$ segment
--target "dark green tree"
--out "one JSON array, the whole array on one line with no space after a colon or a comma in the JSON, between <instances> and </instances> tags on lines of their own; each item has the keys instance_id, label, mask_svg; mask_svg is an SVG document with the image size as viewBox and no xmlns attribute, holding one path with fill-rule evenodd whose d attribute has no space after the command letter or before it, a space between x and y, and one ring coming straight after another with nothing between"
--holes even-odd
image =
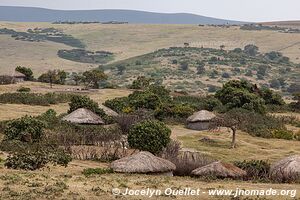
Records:
<instances>
[{"instance_id":1,"label":"dark green tree","mask_svg":"<svg viewBox=\"0 0 300 200\"><path fill-rule=\"evenodd\" d=\"M34 78L32 70L29 68L24 67L20 66L17 66L15 70L16 71L21 73L25 75L26 76L25 80L27 81L31 81L35 79Z\"/></svg>"},{"instance_id":2,"label":"dark green tree","mask_svg":"<svg viewBox=\"0 0 300 200\"><path fill-rule=\"evenodd\" d=\"M95 89L98 89L99 87L99 82L102 81L107 80L108 77L107 76L103 71L95 69L96 70L93 70L87 71L83 73L83 80L89 88L89 86L90 86Z\"/></svg>"},{"instance_id":3,"label":"dark green tree","mask_svg":"<svg viewBox=\"0 0 300 200\"><path fill-rule=\"evenodd\" d=\"M148 151L154 154L158 154L159 153L168 145L171 140L170 138L171 132L171 131L164 123L157 121L146 120L139 123L133 126L130 130L128 136L128 142L131 148L140 149L138 150L144 151Z\"/></svg>"}]
</instances>

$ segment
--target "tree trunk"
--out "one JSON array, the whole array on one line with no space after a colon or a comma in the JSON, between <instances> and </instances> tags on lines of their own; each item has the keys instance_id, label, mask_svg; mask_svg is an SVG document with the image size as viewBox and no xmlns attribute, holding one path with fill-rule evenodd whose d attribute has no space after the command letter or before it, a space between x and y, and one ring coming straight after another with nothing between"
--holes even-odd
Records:
<instances>
[{"instance_id":1,"label":"tree trunk","mask_svg":"<svg viewBox=\"0 0 300 200\"><path fill-rule=\"evenodd\" d=\"M235 148L236 146L236 128L231 128L233 132L232 135L232 139L231 148Z\"/></svg>"}]
</instances>

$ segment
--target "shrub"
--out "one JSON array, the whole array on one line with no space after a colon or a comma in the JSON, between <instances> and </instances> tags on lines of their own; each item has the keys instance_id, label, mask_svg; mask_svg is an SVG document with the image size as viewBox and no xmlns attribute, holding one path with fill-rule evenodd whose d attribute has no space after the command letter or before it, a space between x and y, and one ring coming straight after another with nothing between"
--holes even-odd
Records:
<instances>
[{"instance_id":1,"label":"shrub","mask_svg":"<svg viewBox=\"0 0 300 200\"><path fill-rule=\"evenodd\" d=\"M88 168L84 169L82 173L87 177L92 175L95 174L99 175L113 173L113 170L110 168Z\"/></svg>"},{"instance_id":2,"label":"shrub","mask_svg":"<svg viewBox=\"0 0 300 200\"><path fill-rule=\"evenodd\" d=\"M31 91L31 89L26 87L19 87L21 88L17 89L18 92L22 92L27 93Z\"/></svg>"},{"instance_id":3,"label":"shrub","mask_svg":"<svg viewBox=\"0 0 300 200\"><path fill-rule=\"evenodd\" d=\"M131 127L139 122L150 119L153 119L153 113L150 111L140 109L135 112L131 114L122 114L116 117L116 121L120 127L122 131L123 134L128 134L129 131Z\"/></svg>"},{"instance_id":4,"label":"shrub","mask_svg":"<svg viewBox=\"0 0 300 200\"><path fill-rule=\"evenodd\" d=\"M161 104L161 100L159 96L158 95L148 91L144 92L136 91L128 96L129 100L129 104L136 110L137 109L143 108L141 109L150 109L154 110L160 106Z\"/></svg>"},{"instance_id":5,"label":"shrub","mask_svg":"<svg viewBox=\"0 0 300 200\"><path fill-rule=\"evenodd\" d=\"M133 81L132 85L128 88L133 89L144 89L148 87L151 83L152 81L153 83L153 80L149 78L147 78L144 76L141 76L137 77L137 79Z\"/></svg>"},{"instance_id":6,"label":"shrub","mask_svg":"<svg viewBox=\"0 0 300 200\"><path fill-rule=\"evenodd\" d=\"M130 107L129 102L129 101L128 97L119 97L121 98L117 98L105 101L104 105L119 113L123 112L124 109Z\"/></svg>"},{"instance_id":7,"label":"shrub","mask_svg":"<svg viewBox=\"0 0 300 200\"><path fill-rule=\"evenodd\" d=\"M235 162L234 164L238 167L246 171L247 172L247 176L245 177L244 178L248 180L260 180L265 181L269 179L270 165L267 161L260 160L256 160L246 161L246 160L241 162L239 161Z\"/></svg>"},{"instance_id":8,"label":"shrub","mask_svg":"<svg viewBox=\"0 0 300 200\"><path fill-rule=\"evenodd\" d=\"M77 95L71 94L49 93L44 94L30 93L25 93L21 92L23 93L6 93L0 94L0 103L3 103L8 104L6 103L14 104L18 104L35 105L48 106L51 104L65 103L69 101L73 97Z\"/></svg>"},{"instance_id":9,"label":"shrub","mask_svg":"<svg viewBox=\"0 0 300 200\"><path fill-rule=\"evenodd\" d=\"M161 120L169 118L176 119L184 119L184 120L188 117L195 111L191 106L182 104L163 104L162 106L155 111L155 117L160 120Z\"/></svg>"},{"instance_id":10,"label":"shrub","mask_svg":"<svg viewBox=\"0 0 300 200\"><path fill-rule=\"evenodd\" d=\"M216 109L217 108L222 106L222 103L216 98L212 96L208 96L204 97L200 96L192 96L186 95L184 96L180 96L174 97L174 102L177 103L185 104L190 105L193 109L198 110L207 110L212 111Z\"/></svg>"},{"instance_id":11,"label":"shrub","mask_svg":"<svg viewBox=\"0 0 300 200\"><path fill-rule=\"evenodd\" d=\"M71 155L66 154L64 150L54 148L52 149L42 146L35 149L27 149L23 152L16 152L12 155L11 155L6 159L5 166L8 168L16 169L33 170L39 169L45 166L46 164L51 163L61 165L66 167L71 160L72 160L70 156Z\"/></svg>"},{"instance_id":12,"label":"shrub","mask_svg":"<svg viewBox=\"0 0 300 200\"><path fill-rule=\"evenodd\" d=\"M145 120L133 126L130 130L128 136L128 142L130 146L130 147L138 149L144 151L148 151L154 154L157 154L163 150L167 145L170 141L171 130L163 123L158 121Z\"/></svg>"},{"instance_id":13,"label":"shrub","mask_svg":"<svg viewBox=\"0 0 300 200\"><path fill-rule=\"evenodd\" d=\"M281 133L276 133L276 131L281 130L286 130L284 123L280 120L272 116L259 114L260 113L250 112L246 110L240 109L238 111L243 119L243 120L239 126L242 130L248 133L253 136L268 138L273 138L278 134L277 137L284 137L278 135Z\"/></svg>"},{"instance_id":14,"label":"shrub","mask_svg":"<svg viewBox=\"0 0 300 200\"><path fill-rule=\"evenodd\" d=\"M230 74L226 72L225 71L222 75L222 78L226 78L226 79L230 78Z\"/></svg>"},{"instance_id":15,"label":"shrub","mask_svg":"<svg viewBox=\"0 0 300 200\"><path fill-rule=\"evenodd\" d=\"M38 142L41 138L43 135L43 129L45 126L45 124L39 120L36 119L32 117L26 116L19 119L14 120L8 123L7 126L4 131L6 138L10 140L19 140L23 142Z\"/></svg>"},{"instance_id":16,"label":"shrub","mask_svg":"<svg viewBox=\"0 0 300 200\"><path fill-rule=\"evenodd\" d=\"M275 138L279 139L292 140L294 139L294 135L293 132L285 129L279 129L277 130L273 130L272 133L272 137Z\"/></svg>"}]
</instances>

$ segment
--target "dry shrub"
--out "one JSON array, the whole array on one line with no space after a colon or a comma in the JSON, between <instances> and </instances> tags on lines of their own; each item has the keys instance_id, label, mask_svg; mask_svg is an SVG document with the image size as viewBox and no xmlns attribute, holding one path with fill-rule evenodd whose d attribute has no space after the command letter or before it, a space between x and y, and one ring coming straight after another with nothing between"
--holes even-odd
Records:
<instances>
[{"instance_id":1,"label":"dry shrub","mask_svg":"<svg viewBox=\"0 0 300 200\"><path fill-rule=\"evenodd\" d=\"M127 114L120 114L120 115L116 117L116 121L118 124L123 134L128 134L129 131L132 126L142 121L150 119L154 119L153 112L145 110L146 109L139 109L133 113Z\"/></svg>"},{"instance_id":2,"label":"dry shrub","mask_svg":"<svg viewBox=\"0 0 300 200\"><path fill-rule=\"evenodd\" d=\"M118 147L104 146L100 147L94 146L74 146L70 147L70 152L72 156L74 159L83 160L95 160L104 162L108 162L112 161L131 155L133 152L133 150L126 149Z\"/></svg>"},{"instance_id":3,"label":"dry shrub","mask_svg":"<svg viewBox=\"0 0 300 200\"><path fill-rule=\"evenodd\" d=\"M190 176L190 175L193 170L198 168L209 164L215 161L217 161L216 160L207 155L198 152L184 151L180 152L180 142L172 140L169 144L160 155L161 157L170 161L176 165L176 170L172 173L176 176Z\"/></svg>"}]
</instances>

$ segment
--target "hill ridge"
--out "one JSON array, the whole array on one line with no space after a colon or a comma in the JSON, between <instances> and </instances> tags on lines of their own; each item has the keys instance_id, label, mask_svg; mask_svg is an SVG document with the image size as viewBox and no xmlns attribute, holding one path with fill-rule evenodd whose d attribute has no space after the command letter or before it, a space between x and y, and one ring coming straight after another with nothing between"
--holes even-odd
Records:
<instances>
[{"instance_id":1,"label":"hill ridge","mask_svg":"<svg viewBox=\"0 0 300 200\"><path fill-rule=\"evenodd\" d=\"M134 10L118 9L105 9L83 10L60 10L44 8L34 7L3 6L0 6L0 21L34 22L43 22L66 21L99 21L103 22L110 21L118 21L141 24L214 24L218 25L225 24L242 24L246 22L231 20L221 19L194 14L188 13L161 13L155 12Z\"/></svg>"}]
</instances>

